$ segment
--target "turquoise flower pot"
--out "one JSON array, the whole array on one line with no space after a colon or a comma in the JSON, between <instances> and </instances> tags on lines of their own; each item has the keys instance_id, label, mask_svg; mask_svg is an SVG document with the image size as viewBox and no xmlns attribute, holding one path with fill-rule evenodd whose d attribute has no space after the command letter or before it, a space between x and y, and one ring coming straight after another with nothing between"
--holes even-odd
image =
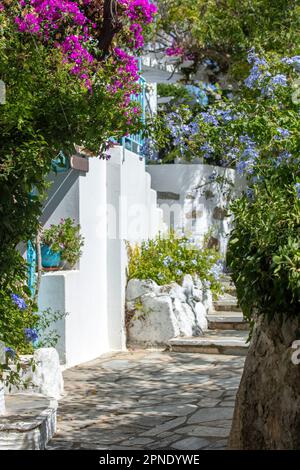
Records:
<instances>
[{"instance_id":1,"label":"turquoise flower pot","mask_svg":"<svg viewBox=\"0 0 300 470\"><path fill-rule=\"evenodd\" d=\"M61 258L61 253L52 251L50 247L46 245L42 245L41 249L42 265L45 268L57 268L60 266Z\"/></svg>"}]
</instances>

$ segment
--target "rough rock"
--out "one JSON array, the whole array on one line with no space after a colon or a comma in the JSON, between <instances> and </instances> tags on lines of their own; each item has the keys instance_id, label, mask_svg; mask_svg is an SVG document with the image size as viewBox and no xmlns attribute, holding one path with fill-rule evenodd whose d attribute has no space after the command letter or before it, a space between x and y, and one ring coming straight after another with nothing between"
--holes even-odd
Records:
<instances>
[{"instance_id":1,"label":"rough rock","mask_svg":"<svg viewBox=\"0 0 300 470\"><path fill-rule=\"evenodd\" d=\"M177 282L172 282L172 283L160 287L159 293L161 294L170 296L171 299L178 299L182 302L186 302L186 298L185 293L183 287L176 283Z\"/></svg>"},{"instance_id":2,"label":"rough rock","mask_svg":"<svg viewBox=\"0 0 300 470\"><path fill-rule=\"evenodd\" d=\"M233 421L229 443L230 449L257 450L291 450L300 449L300 343L293 343L300 340L300 318L280 320L277 316L269 322L265 319L259 319L256 326L249 349L242 378L237 396Z\"/></svg>"},{"instance_id":3,"label":"rough rock","mask_svg":"<svg viewBox=\"0 0 300 470\"><path fill-rule=\"evenodd\" d=\"M138 298L145 294L155 292L159 292L159 286L152 280L148 280L130 279L127 285L126 294L126 300L129 301L133 301Z\"/></svg>"},{"instance_id":4,"label":"rough rock","mask_svg":"<svg viewBox=\"0 0 300 470\"><path fill-rule=\"evenodd\" d=\"M173 304L173 309L176 319L178 323L179 331L180 336L192 336L196 334L196 330L195 315L191 307L186 303L181 302L179 299L174 299Z\"/></svg>"},{"instance_id":5,"label":"rough rock","mask_svg":"<svg viewBox=\"0 0 300 470\"><path fill-rule=\"evenodd\" d=\"M188 300L193 298L194 283L193 279L191 275L185 275L182 282L182 286L186 297L187 299Z\"/></svg>"},{"instance_id":6,"label":"rough rock","mask_svg":"<svg viewBox=\"0 0 300 470\"><path fill-rule=\"evenodd\" d=\"M34 360L36 364L36 368L33 374L33 383L40 393L43 395L57 399L59 399L63 393L64 388L63 379L59 358L58 351L54 348L40 348L35 351L34 356Z\"/></svg>"},{"instance_id":7,"label":"rough rock","mask_svg":"<svg viewBox=\"0 0 300 470\"><path fill-rule=\"evenodd\" d=\"M145 294L140 298L142 303L143 309L134 316L129 325L129 340L131 344L156 345L163 345L172 337L179 336L180 332L177 320L173 310L171 297L164 295L157 296L153 293L149 294Z\"/></svg>"},{"instance_id":8,"label":"rough rock","mask_svg":"<svg viewBox=\"0 0 300 470\"><path fill-rule=\"evenodd\" d=\"M126 307L128 323L128 342L134 346L136 345L145 347L152 346L164 346L172 338L183 336L201 336L208 326L206 316L208 309L211 308L212 302L209 292L204 290L202 283L198 278L193 279L191 275L185 275L181 286L175 282L162 286L158 286L154 281L140 281L136 279L129 281L126 295L127 301Z\"/></svg>"},{"instance_id":9,"label":"rough rock","mask_svg":"<svg viewBox=\"0 0 300 470\"><path fill-rule=\"evenodd\" d=\"M22 380L29 382L29 387L23 391L21 388L23 394L39 394L48 398L52 398L56 400L60 399L63 393L64 389L63 377L60 364L58 352L55 348L40 348L34 351L33 356L21 356L22 366L23 371ZM19 389L15 387L11 387L10 389L6 389L6 393L15 394L19 392ZM32 358L36 368L33 371L30 364L32 360Z\"/></svg>"},{"instance_id":10,"label":"rough rock","mask_svg":"<svg viewBox=\"0 0 300 470\"><path fill-rule=\"evenodd\" d=\"M202 331L202 332L208 329L207 312L205 307L203 303L201 302L197 302L195 305L194 309L196 317L196 321L199 327Z\"/></svg>"},{"instance_id":11,"label":"rough rock","mask_svg":"<svg viewBox=\"0 0 300 470\"><path fill-rule=\"evenodd\" d=\"M208 289L206 289L203 293L203 297L202 301L207 313L211 310L212 310L213 304L213 299L211 291Z\"/></svg>"}]
</instances>

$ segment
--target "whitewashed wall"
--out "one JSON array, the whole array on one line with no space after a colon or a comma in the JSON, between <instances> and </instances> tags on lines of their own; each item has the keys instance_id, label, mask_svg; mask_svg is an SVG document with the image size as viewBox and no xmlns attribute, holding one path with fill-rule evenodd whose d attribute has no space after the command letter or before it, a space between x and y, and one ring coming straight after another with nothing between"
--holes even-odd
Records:
<instances>
[{"instance_id":1,"label":"whitewashed wall","mask_svg":"<svg viewBox=\"0 0 300 470\"><path fill-rule=\"evenodd\" d=\"M44 212L43 223L47 226L53 223L58 223L61 217L74 217L80 224L85 243L79 265L77 270L47 273L43 275L39 297L39 311L49 308L67 313L66 318L58 323L57 327L61 336L58 347L62 363L69 367L95 358L105 352L125 349L124 313L127 258L125 240L133 242L151 237L164 228L162 210L157 208L156 193L150 187L150 176L145 170L144 160L121 147L115 147L111 152L111 160L106 162L90 158L90 170L86 175L72 170L57 177ZM60 196L55 194L59 190Z\"/></svg>"},{"instance_id":2,"label":"whitewashed wall","mask_svg":"<svg viewBox=\"0 0 300 470\"><path fill-rule=\"evenodd\" d=\"M211 175L217 175L222 176L233 183L235 191L239 191L242 185L242 181L234 170L203 164L164 164L162 165L148 165L147 170L151 176L152 184L152 188L157 191L159 207L163 210L164 216L164 221L168 227L183 231L188 235L201 239L210 229L214 238L218 239L221 251L224 253L226 249L231 222L229 218L224 216L223 209L228 208L228 202L226 199L226 187L214 182L210 182Z\"/></svg>"}]
</instances>

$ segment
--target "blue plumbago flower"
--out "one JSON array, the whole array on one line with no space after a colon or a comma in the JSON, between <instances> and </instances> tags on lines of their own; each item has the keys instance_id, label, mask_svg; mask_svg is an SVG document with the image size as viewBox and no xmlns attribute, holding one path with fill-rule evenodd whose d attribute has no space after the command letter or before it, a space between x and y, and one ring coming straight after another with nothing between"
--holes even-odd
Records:
<instances>
[{"instance_id":1,"label":"blue plumbago flower","mask_svg":"<svg viewBox=\"0 0 300 470\"><path fill-rule=\"evenodd\" d=\"M200 113L202 117L204 122L208 124L211 124L217 126L219 125L218 119L213 115L208 112L202 112Z\"/></svg>"},{"instance_id":2,"label":"blue plumbago flower","mask_svg":"<svg viewBox=\"0 0 300 470\"><path fill-rule=\"evenodd\" d=\"M165 267L166 265L166 267L170 265L173 261L172 257L168 256L164 258L163 263Z\"/></svg>"},{"instance_id":3,"label":"blue plumbago flower","mask_svg":"<svg viewBox=\"0 0 300 470\"><path fill-rule=\"evenodd\" d=\"M259 154L259 152L254 147L250 146L249 146L245 148L242 153L242 157L254 160L254 159L258 158Z\"/></svg>"},{"instance_id":4,"label":"blue plumbago flower","mask_svg":"<svg viewBox=\"0 0 300 470\"><path fill-rule=\"evenodd\" d=\"M290 135L290 134L289 130L281 128L277 128L278 135L275 135L274 139L275 138L277 140L281 140L289 137Z\"/></svg>"},{"instance_id":5,"label":"blue plumbago flower","mask_svg":"<svg viewBox=\"0 0 300 470\"><path fill-rule=\"evenodd\" d=\"M195 121L194 121L190 123L190 133L193 135L198 133L199 131L199 123Z\"/></svg>"},{"instance_id":6,"label":"blue plumbago flower","mask_svg":"<svg viewBox=\"0 0 300 470\"><path fill-rule=\"evenodd\" d=\"M181 261L180 264L183 268L185 265L185 261Z\"/></svg>"},{"instance_id":7,"label":"blue plumbago flower","mask_svg":"<svg viewBox=\"0 0 300 470\"><path fill-rule=\"evenodd\" d=\"M181 276L183 274L181 270L179 268L176 272L176 275Z\"/></svg>"},{"instance_id":8,"label":"blue plumbago flower","mask_svg":"<svg viewBox=\"0 0 300 470\"><path fill-rule=\"evenodd\" d=\"M254 170L254 160L242 160L238 162L236 166L236 169L239 174L248 173L248 174L252 174Z\"/></svg>"},{"instance_id":9,"label":"blue plumbago flower","mask_svg":"<svg viewBox=\"0 0 300 470\"><path fill-rule=\"evenodd\" d=\"M208 143L204 143L204 144L200 146L200 149L203 153L204 158L209 158L214 151L213 147Z\"/></svg>"},{"instance_id":10,"label":"blue plumbago flower","mask_svg":"<svg viewBox=\"0 0 300 470\"><path fill-rule=\"evenodd\" d=\"M194 265L197 265L197 261L198 260L194 259L190 262Z\"/></svg>"},{"instance_id":11,"label":"blue plumbago flower","mask_svg":"<svg viewBox=\"0 0 300 470\"><path fill-rule=\"evenodd\" d=\"M279 85L285 87L287 86L287 79L286 75L282 74L276 74L271 80L271 84L275 85Z\"/></svg>"},{"instance_id":12,"label":"blue plumbago flower","mask_svg":"<svg viewBox=\"0 0 300 470\"><path fill-rule=\"evenodd\" d=\"M234 114L233 114L232 110L224 110L220 109L216 111L216 115L220 117L223 121L224 122L229 122L234 120L238 117Z\"/></svg>"},{"instance_id":13,"label":"blue plumbago flower","mask_svg":"<svg viewBox=\"0 0 300 470\"><path fill-rule=\"evenodd\" d=\"M177 145L181 145L183 142L182 136L176 136L174 139L174 144Z\"/></svg>"},{"instance_id":14,"label":"blue plumbago flower","mask_svg":"<svg viewBox=\"0 0 300 470\"><path fill-rule=\"evenodd\" d=\"M24 331L27 341L31 342L35 342L38 338L37 330L29 328L25 328Z\"/></svg>"},{"instance_id":15,"label":"blue plumbago flower","mask_svg":"<svg viewBox=\"0 0 300 470\"><path fill-rule=\"evenodd\" d=\"M143 142L141 149L141 153L148 159L146 160L151 160L153 161L158 160L158 152L156 149L156 143L153 139L149 138L146 138Z\"/></svg>"},{"instance_id":16,"label":"blue plumbago flower","mask_svg":"<svg viewBox=\"0 0 300 470\"><path fill-rule=\"evenodd\" d=\"M182 143L179 148L179 149L181 156L185 156L183 155L187 152L185 151L188 151L188 146L186 144Z\"/></svg>"},{"instance_id":17,"label":"blue plumbago flower","mask_svg":"<svg viewBox=\"0 0 300 470\"><path fill-rule=\"evenodd\" d=\"M288 163L292 155L291 153L287 151L282 151L275 160L274 163L275 163L275 167L277 167L277 168L282 164Z\"/></svg>"},{"instance_id":18,"label":"blue plumbago flower","mask_svg":"<svg viewBox=\"0 0 300 470\"><path fill-rule=\"evenodd\" d=\"M216 181L215 180L217 176L217 172L216 170L212 170L214 171L210 174L208 178L210 182Z\"/></svg>"},{"instance_id":19,"label":"blue plumbago flower","mask_svg":"<svg viewBox=\"0 0 300 470\"><path fill-rule=\"evenodd\" d=\"M263 70L262 66L263 66L267 65L262 61L263 62L254 65L250 71L250 75L245 79L244 83L247 88L252 89L256 86L257 86L261 85L266 78L270 77L271 74L268 72Z\"/></svg>"},{"instance_id":20,"label":"blue plumbago flower","mask_svg":"<svg viewBox=\"0 0 300 470\"><path fill-rule=\"evenodd\" d=\"M240 142L245 145L244 149L242 152L240 161L236 165L237 172L241 174L245 172L252 174L254 170L255 160L259 157L259 153L256 147L256 144L253 139L248 136L249 135L244 134L238 138Z\"/></svg>"},{"instance_id":21,"label":"blue plumbago flower","mask_svg":"<svg viewBox=\"0 0 300 470\"><path fill-rule=\"evenodd\" d=\"M260 58L256 52L254 47L253 47L248 51L247 60L250 65L252 64L261 65L259 64L268 65L265 59L264 58Z\"/></svg>"},{"instance_id":22,"label":"blue plumbago flower","mask_svg":"<svg viewBox=\"0 0 300 470\"><path fill-rule=\"evenodd\" d=\"M16 352L13 348L9 347L5 347L5 351L8 356L12 358L14 358L16 356Z\"/></svg>"},{"instance_id":23,"label":"blue plumbago flower","mask_svg":"<svg viewBox=\"0 0 300 470\"><path fill-rule=\"evenodd\" d=\"M246 191L246 195L249 200L253 200L254 198L254 190L252 188L248 187Z\"/></svg>"},{"instance_id":24,"label":"blue plumbago flower","mask_svg":"<svg viewBox=\"0 0 300 470\"><path fill-rule=\"evenodd\" d=\"M247 145L248 147L255 146L256 146L256 144L253 139L248 136L247 134L244 134L240 136L239 139L240 142Z\"/></svg>"},{"instance_id":25,"label":"blue plumbago flower","mask_svg":"<svg viewBox=\"0 0 300 470\"><path fill-rule=\"evenodd\" d=\"M289 65L293 65L297 70L300 69L300 56L293 56L295 57L287 58L283 58L281 61L286 64Z\"/></svg>"},{"instance_id":26,"label":"blue plumbago flower","mask_svg":"<svg viewBox=\"0 0 300 470\"><path fill-rule=\"evenodd\" d=\"M11 298L15 305L21 310L25 310L27 308L27 304L26 304L25 300L16 294L14 293L12 293L11 296Z\"/></svg>"},{"instance_id":27,"label":"blue plumbago flower","mask_svg":"<svg viewBox=\"0 0 300 470\"><path fill-rule=\"evenodd\" d=\"M217 281L219 280L221 275L223 271L223 266L222 262L216 262L211 268L209 272L212 276L213 274L214 279Z\"/></svg>"},{"instance_id":28,"label":"blue plumbago flower","mask_svg":"<svg viewBox=\"0 0 300 470\"><path fill-rule=\"evenodd\" d=\"M300 200L300 183L298 182L297 182L294 187L295 187L295 189L297 193L297 196Z\"/></svg>"},{"instance_id":29,"label":"blue plumbago flower","mask_svg":"<svg viewBox=\"0 0 300 470\"><path fill-rule=\"evenodd\" d=\"M190 134L190 125L184 124L181 129L183 133L188 134Z\"/></svg>"},{"instance_id":30,"label":"blue plumbago flower","mask_svg":"<svg viewBox=\"0 0 300 470\"><path fill-rule=\"evenodd\" d=\"M235 160L238 158L240 151L241 150L237 147L233 147L228 151L227 156L227 157L230 161Z\"/></svg>"}]
</instances>

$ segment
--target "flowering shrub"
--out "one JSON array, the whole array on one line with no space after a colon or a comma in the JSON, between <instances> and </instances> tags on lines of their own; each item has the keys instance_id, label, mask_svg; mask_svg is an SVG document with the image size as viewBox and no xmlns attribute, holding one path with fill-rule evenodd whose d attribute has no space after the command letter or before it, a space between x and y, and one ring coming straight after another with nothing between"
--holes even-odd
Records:
<instances>
[{"instance_id":1,"label":"flowering shrub","mask_svg":"<svg viewBox=\"0 0 300 470\"><path fill-rule=\"evenodd\" d=\"M96 77L98 71L112 65L115 70L114 77L108 85L108 90L113 93L118 89L122 89L124 95L123 106L128 109L130 93L138 93L138 67L136 59L125 51L115 46L114 40L115 34L120 33L120 42L133 51L139 50L144 44L143 34L146 26L152 22L157 8L148 0L21 0L17 2L18 8L12 9L10 3L6 0L2 5L2 10L7 4L7 13L15 22L20 32L34 37L46 46L55 47L62 55L62 60L67 66L71 74L79 78L90 91L97 85ZM113 55L107 62L104 60L108 53ZM127 117L130 111L127 109L125 112Z\"/></svg>"},{"instance_id":2,"label":"flowering shrub","mask_svg":"<svg viewBox=\"0 0 300 470\"><path fill-rule=\"evenodd\" d=\"M231 204L235 222L231 235L227 257L227 261L236 285L240 304L248 318L255 314L272 315L299 315L300 293L300 256L299 233L300 209L300 164L299 153L300 131L299 120L300 104L298 98L298 56L280 59L273 56L270 61L266 56L257 55L253 48L247 56L251 71L244 83L244 87L232 101L220 103L208 109L202 119L202 133L203 144L209 145L215 155L219 156L224 166L236 167L237 171L244 176L248 184L243 195Z\"/></svg>"},{"instance_id":3,"label":"flowering shrub","mask_svg":"<svg viewBox=\"0 0 300 470\"><path fill-rule=\"evenodd\" d=\"M75 225L71 218L61 219L60 224L56 225L52 224L49 228L42 231L41 238L41 242L49 247L52 251L61 253L61 259L66 262L72 267L78 262L81 254L81 249L84 244L84 240L80 232L80 225Z\"/></svg>"},{"instance_id":4,"label":"flowering shrub","mask_svg":"<svg viewBox=\"0 0 300 470\"><path fill-rule=\"evenodd\" d=\"M142 242L140 246L132 247L128 246L129 259L128 274L128 278L151 279L161 285L167 284L174 281L180 284L185 274L198 275L206 288L210 288L215 294L220 292L220 277L223 269L223 265L219 254L216 250L198 246L195 241L184 237L178 239L172 231L167 238L159 236L156 239Z\"/></svg>"},{"instance_id":5,"label":"flowering shrub","mask_svg":"<svg viewBox=\"0 0 300 470\"><path fill-rule=\"evenodd\" d=\"M212 147L200 142L200 134L202 131L202 122L216 123L216 118L209 115L205 110L208 105L213 103L220 98L220 90L218 86L206 84L199 82L198 84L183 87L175 86L159 86L163 93L162 96L173 96L170 105L166 107L153 118L148 120L146 145L145 143L144 153L146 157L151 163L160 160L164 162L173 161L178 158L190 161L196 158L203 157L207 159L209 163L218 163L213 154Z\"/></svg>"},{"instance_id":6,"label":"flowering shrub","mask_svg":"<svg viewBox=\"0 0 300 470\"><path fill-rule=\"evenodd\" d=\"M13 384L18 385L19 381L18 374L14 366L19 367L19 354L30 354L33 350L33 343L37 338L36 326L38 321L38 317L36 313L36 306L30 298L30 294L26 287L22 288L20 280L16 280L15 283L0 289L0 340L4 343L6 350L6 362L0 365L0 378L9 384Z\"/></svg>"}]
</instances>

